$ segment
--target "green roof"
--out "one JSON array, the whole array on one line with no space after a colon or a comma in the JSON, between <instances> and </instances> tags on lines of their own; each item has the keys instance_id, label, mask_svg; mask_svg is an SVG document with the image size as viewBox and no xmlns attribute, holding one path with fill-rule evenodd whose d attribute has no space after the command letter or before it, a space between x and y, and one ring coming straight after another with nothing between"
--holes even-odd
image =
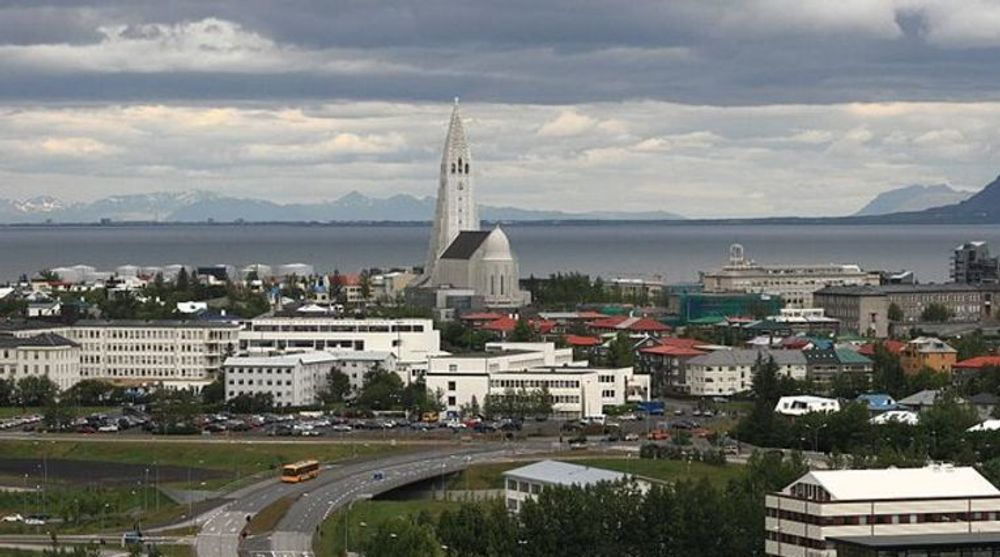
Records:
<instances>
[{"instance_id":1,"label":"green roof","mask_svg":"<svg viewBox=\"0 0 1000 557\"><path fill-rule=\"evenodd\" d=\"M837 348L835 351L841 363L850 364L864 364L871 363L870 359L853 350L844 348Z\"/></svg>"},{"instance_id":2,"label":"green roof","mask_svg":"<svg viewBox=\"0 0 1000 557\"><path fill-rule=\"evenodd\" d=\"M688 320L686 324L693 325L713 325L726 321L725 317L716 315L709 315L696 319Z\"/></svg>"}]
</instances>

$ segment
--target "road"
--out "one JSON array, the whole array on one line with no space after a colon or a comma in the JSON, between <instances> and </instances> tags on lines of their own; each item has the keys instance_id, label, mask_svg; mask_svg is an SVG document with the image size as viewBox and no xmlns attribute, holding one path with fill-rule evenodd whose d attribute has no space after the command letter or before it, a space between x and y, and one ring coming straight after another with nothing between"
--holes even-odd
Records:
<instances>
[{"instance_id":1,"label":"road","mask_svg":"<svg viewBox=\"0 0 1000 557\"><path fill-rule=\"evenodd\" d=\"M290 546L292 551L311 551L311 536L326 515L340 504L329 505L341 493L356 493L358 486L366 486L365 481L371 480L375 471L382 471L385 478L378 493L429 476L429 466L435 466L433 476L456 471L473 461L479 461L478 455L502 455L496 444L472 446L455 446L340 465L326 466L318 478L298 484L285 484L275 478L235 492L226 497L234 501L201 516L197 521L203 525L196 539L196 550L199 557L226 557L237 555L240 543L240 534L249 518L284 497L295 497L296 501L271 536L246 541L251 555L275 555L271 551Z\"/></svg>"}]
</instances>

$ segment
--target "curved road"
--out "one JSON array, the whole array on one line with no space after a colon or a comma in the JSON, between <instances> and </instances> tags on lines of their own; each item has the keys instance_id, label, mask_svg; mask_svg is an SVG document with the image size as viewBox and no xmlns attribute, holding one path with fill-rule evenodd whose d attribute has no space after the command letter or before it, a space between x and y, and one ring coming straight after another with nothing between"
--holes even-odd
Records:
<instances>
[{"instance_id":1,"label":"curved road","mask_svg":"<svg viewBox=\"0 0 1000 557\"><path fill-rule=\"evenodd\" d=\"M510 452L496 444L455 446L340 465L326 466L318 478L298 484L285 484L275 478L235 492L227 496L234 501L200 516L198 522L203 524L196 540L196 549L198 557L228 557L239 554L258 556L297 555L311 555L312 535L328 514L364 493L374 495L420 480L461 470L470 463L493 459ZM240 551L240 534L250 517L285 497L295 497L295 501L271 535L246 540L245 547ZM375 471L382 471L384 479L375 485L373 477Z\"/></svg>"}]
</instances>

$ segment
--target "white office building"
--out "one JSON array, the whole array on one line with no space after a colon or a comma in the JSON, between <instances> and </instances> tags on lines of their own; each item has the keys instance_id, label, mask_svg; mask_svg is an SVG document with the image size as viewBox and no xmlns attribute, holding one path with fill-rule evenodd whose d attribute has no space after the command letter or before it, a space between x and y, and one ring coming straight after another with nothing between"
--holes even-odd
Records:
<instances>
[{"instance_id":1,"label":"white office building","mask_svg":"<svg viewBox=\"0 0 1000 557\"><path fill-rule=\"evenodd\" d=\"M230 400L240 395L271 394L276 407L299 407L317 404L329 374L336 364L337 357L328 353L312 351L295 354L272 356L241 356L227 358L224 365L226 399Z\"/></svg>"},{"instance_id":2,"label":"white office building","mask_svg":"<svg viewBox=\"0 0 1000 557\"><path fill-rule=\"evenodd\" d=\"M745 257L743 246L735 244L730 247L729 263L719 270L701 274L701 280L704 291L712 293L735 292L776 295L781 297L787 308L813 308L813 292L828 286L877 286L881 283L878 274L865 272L856 264L761 264Z\"/></svg>"},{"instance_id":3,"label":"white office building","mask_svg":"<svg viewBox=\"0 0 1000 557\"><path fill-rule=\"evenodd\" d=\"M14 336L26 337L43 332L58 334L80 345L80 379L99 379L130 386L161 386L168 389L200 389L215 379L214 375L221 367L226 356L235 353L238 343L239 325L235 323L200 321L81 321L71 325L42 325L28 324L22 327L15 326L7 331Z\"/></svg>"},{"instance_id":4,"label":"white office building","mask_svg":"<svg viewBox=\"0 0 1000 557\"><path fill-rule=\"evenodd\" d=\"M714 351L703 355L693 357L687 360L685 378L687 390L690 394L698 396L726 396L748 391L752 388L753 370L758 361L765 362L773 359L778 368L778 374L804 381L807 374L807 360L801 351L788 350L735 349Z\"/></svg>"},{"instance_id":5,"label":"white office building","mask_svg":"<svg viewBox=\"0 0 1000 557\"><path fill-rule=\"evenodd\" d=\"M351 389L356 392L362 388L365 377L368 373L378 369L393 371L397 369L396 358L392 352L386 351L345 351L328 353L335 358L335 368L343 373L349 378Z\"/></svg>"},{"instance_id":6,"label":"white office building","mask_svg":"<svg viewBox=\"0 0 1000 557\"><path fill-rule=\"evenodd\" d=\"M33 376L46 376L64 391L80 381L80 345L66 338L52 333L41 333L26 337L0 336L0 378L14 381Z\"/></svg>"},{"instance_id":7,"label":"white office building","mask_svg":"<svg viewBox=\"0 0 1000 557\"><path fill-rule=\"evenodd\" d=\"M399 370L404 371L404 383L416 379L426 368L428 358L441 354L439 331L435 330L431 319L348 319L333 317L261 317L246 322L239 336L240 353L259 354L268 354L292 351L315 350L331 352L355 351L366 352L390 352L395 356Z\"/></svg>"},{"instance_id":8,"label":"white office building","mask_svg":"<svg viewBox=\"0 0 1000 557\"><path fill-rule=\"evenodd\" d=\"M489 396L508 396L523 391L547 390L552 401L553 416L570 418L604 417L603 407L647 400L649 395L649 375L636 375L631 368L591 368L584 362L573 362L571 349L556 349L553 343L488 343L484 353L453 355L431 358L425 378L428 389L432 392L441 392L447 416L458 416L463 407L476 406L482 407Z\"/></svg>"},{"instance_id":9,"label":"white office building","mask_svg":"<svg viewBox=\"0 0 1000 557\"><path fill-rule=\"evenodd\" d=\"M630 480L630 476L621 472L551 460L545 460L504 472L505 486L505 498L507 509L512 512L519 512L525 501L535 499L544 490L552 486L585 488L595 486L602 483L623 483ZM634 486L641 491L648 490L649 486L647 482L637 481Z\"/></svg>"},{"instance_id":10,"label":"white office building","mask_svg":"<svg viewBox=\"0 0 1000 557\"><path fill-rule=\"evenodd\" d=\"M828 538L858 536L894 536L988 532L1000 532L1000 492L972 467L933 466L915 469L822 470L809 472L779 492L766 496L765 554L775 556L800 557L835 557L837 553Z\"/></svg>"}]
</instances>

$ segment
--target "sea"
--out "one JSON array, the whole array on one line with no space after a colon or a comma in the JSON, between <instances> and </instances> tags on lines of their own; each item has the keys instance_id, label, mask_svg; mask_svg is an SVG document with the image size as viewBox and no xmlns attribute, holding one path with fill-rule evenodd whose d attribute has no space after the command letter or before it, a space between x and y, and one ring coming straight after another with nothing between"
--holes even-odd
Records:
<instances>
[{"instance_id":1,"label":"sea","mask_svg":"<svg viewBox=\"0 0 1000 557\"><path fill-rule=\"evenodd\" d=\"M921 282L942 282L948 279L949 259L955 247L969 240L985 240L1000 252L1000 225L884 225L644 223L516 223L503 226L519 259L522 277L576 271L605 278L659 276L669 283L696 282L700 271L715 270L726 262L730 244L741 243L748 257L762 263L857 263L867 270L914 271ZM85 264L107 271L121 265L158 266L178 263L190 265L229 265L305 263L313 265L317 272L356 272L362 268L421 265L426 255L430 226L394 224L140 224L132 225L49 225L0 227L0 281L6 282L48 268Z\"/></svg>"}]
</instances>

